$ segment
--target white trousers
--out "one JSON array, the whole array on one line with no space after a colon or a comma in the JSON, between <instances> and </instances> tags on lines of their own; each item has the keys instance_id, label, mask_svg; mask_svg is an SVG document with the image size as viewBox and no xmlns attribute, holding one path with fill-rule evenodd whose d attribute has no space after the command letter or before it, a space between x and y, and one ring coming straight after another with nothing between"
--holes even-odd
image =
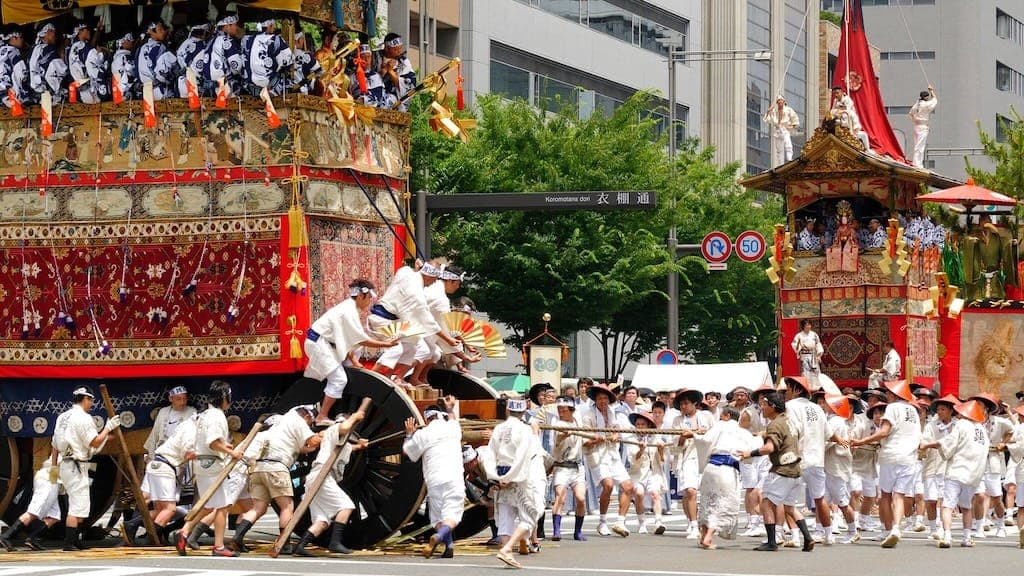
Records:
<instances>
[{"instance_id":1,"label":"white trousers","mask_svg":"<svg viewBox=\"0 0 1024 576\"><path fill-rule=\"evenodd\" d=\"M780 127L776 127L773 131L774 159L773 167L781 165L792 160L793 156L793 147L790 133L788 129Z\"/></svg>"},{"instance_id":2,"label":"white trousers","mask_svg":"<svg viewBox=\"0 0 1024 576\"><path fill-rule=\"evenodd\" d=\"M912 160L914 167L923 168L924 157L929 130L928 124L918 124L914 126L914 146Z\"/></svg>"}]
</instances>

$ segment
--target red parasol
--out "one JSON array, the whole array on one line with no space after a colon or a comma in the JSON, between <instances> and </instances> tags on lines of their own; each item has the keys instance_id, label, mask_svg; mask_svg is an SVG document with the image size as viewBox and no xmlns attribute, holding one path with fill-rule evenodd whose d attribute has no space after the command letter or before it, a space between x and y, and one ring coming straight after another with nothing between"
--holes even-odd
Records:
<instances>
[{"instance_id":1,"label":"red parasol","mask_svg":"<svg viewBox=\"0 0 1024 576\"><path fill-rule=\"evenodd\" d=\"M930 202L960 204L968 208L981 205L1013 206L1019 203L1016 199L994 191L975 185L973 179L969 179L967 184L919 196L915 199L922 202Z\"/></svg>"}]
</instances>

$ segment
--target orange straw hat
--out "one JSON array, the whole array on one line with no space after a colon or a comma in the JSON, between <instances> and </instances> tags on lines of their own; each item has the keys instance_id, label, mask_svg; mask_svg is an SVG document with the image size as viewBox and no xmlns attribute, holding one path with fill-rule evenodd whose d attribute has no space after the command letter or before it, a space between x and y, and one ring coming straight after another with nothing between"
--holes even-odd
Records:
<instances>
[{"instance_id":1,"label":"orange straw hat","mask_svg":"<svg viewBox=\"0 0 1024 576\"><path fill-rule=\"evenodd\" d=\"M883 382L883 387L890 392L907 402L912 402L914 399L913 395L909 386L905 380L898 380L896 381L889 381Z\"/></svg>"},{"instance_id":2,"label":"orange straw hat","mask_svg":"<svg viewBox=\"0 0 1024 576\"><path fill-rule=\"evenodd\" d=\"M947 394L941 398L932 402L932 405L936 405L941 403L948 404L950 408L955 409L957 405L961 403L959 398L951 394Z\"/></svg>"},{"instance_id":3,"label":"orange straw hat","mask_svg":"<svg viewBox=\"0 0 1024 576\"><path fill-rule=\"evenodd\" d=\"M987 412L982 403L977 400L969 400L960 404L955 407L956 411L962 416L976 423L983 423L987 417Z\"/></svg>"},{"instance_id":4,"label":"orange straw hat","mask_svg":"<svg viewBox=\"0 0 1024 576\"><path fill-rule=\"evenodd\" d=\"M852 407L848 398L842 395L825 394L825 401L834 413L844 419L848 419L852 414Z\"/></svg>"},{"instance_id":5,"label":"orange straw hat","mask_svg":"<svg viewBox=\"0 0 1024 576\"><path fill-rule=\"evenodd\" d=\"M968 398L968 400L977 400L983 403L986 407L989 413L994 413L998 411L1000 403L998 397L990 393L979 393Z\"/></svg>"},{"instance_id":6,"label":"orange straw hat","mask_svg":"<svg viewBox=\"0 0 1024 576\"><path fill-rule=\"evenodd\" d=\"M781 380L787 388L791 387L795 384L800 386L804 390L809 393L813 392L812 387L805 377L801 376L786 376Z\"/></svg>"}]
</instances>

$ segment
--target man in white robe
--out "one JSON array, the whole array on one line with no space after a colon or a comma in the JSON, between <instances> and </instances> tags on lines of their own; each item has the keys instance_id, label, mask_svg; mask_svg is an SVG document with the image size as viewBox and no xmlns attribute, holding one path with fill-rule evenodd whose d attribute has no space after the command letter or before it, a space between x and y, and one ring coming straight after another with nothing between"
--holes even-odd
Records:
<instances>
[{"instance_id":1,"label":"man in white robe","mask_svg":"<svg viewBox=\"0 0 1024 576\"><path fill-rule=\"evenodd\" d=\"M700 481L700 502L698 523L700 528L700 547L704 549L715 549L714 537L717 533L729 541L735 538L739 513L741 509L741 492L739 478L739 460L736 456L742 452L757 449L762 443L739 425L739 411L732 407L726 406L721 409L720 421L704 434L694 436L695 442L702 446L701 452L708 456Z\"/></svg>"},{"instance_id":2,"label":"man in white robe","mask_svg":"<svg viewBox=\"0 0 1024 576\"><path fill-rule=\"evenodd\" d=\"M451 395L441 400L440 405L428 407L424 412L425 427L417 430L416 419L408 418L405 423L406 437L403 446L404 453L414 462L422 459L422 470L427 489L427 501L429 518L436 531L424 549L423 555L429 559L439 545L444 544L445 548L442 558L452 558L454 554L453 532L462 519L466 494L462 455L462 430L458 420L457 400Z\"/></svg>"},{"instance_id":3,"label":"man in white robe","mask_svg":"<svg viewBox=\"0 0 1024 576\"><path fill-rule=\"evenodd\" d=\"M675 456L675 472L677 479L677 491L682 494L682 506L689 522L686 538L691 539L699 539L697 491L700 483L700 461L697 444L691 439L680 435ZM700 433L712 428L716 423L710 412L697 409L704 396L699 390L684 389L677 392L673 402L680 415L676 417L672 425L673 429L687 429Z\"/></svg>"},{"instance_id":4,"label":"man in white robe","mask_svg":"<svg viewBox=\"0 0 1024 576\"><path fill-rule=\"evenodd\" d=\"M327 380L319 413L321 423L330 425L330 412L336 400L342 397L348 381L344 366L355 364L351 356L359 346L390 347L397 345L397 340L379 340L366 335L360 313L371 307L376 296L372 282L361 278L353 281L348 285L350 297L330 309L317 319L307 331L304 349L309 360L303 376L317 380Z\"/></svg>"},{"instance_id":5,"label":"man in white robe","mask_svg":"<svg viewBox=\"0 0 1024 576\"><path fill-rule=\"evenodd\" d=\"M512 555L512 547L517 544L525 543L544 509L545 473L543 453L537 432L521 420L529 403L524 399L511 399L507 401L508 418L494 428L488 446L494 457L494 475L488 470L488 477L495 479L500 485L496 501L496 519L498 526L498 535L503 543L496 557L510 567L521 568L520 564Z\"/></svg>"},{"instance_id":6,"label":"man in white robe","mask_svg":"<svg viewBox=\"0 0 1024 576\"><path fill-rule=\"evenodd\" d=\"M618 433L598 433L583 442L584 453L588 467L601 489L599 500L600 519L598 529L599 535L609 535L613 532L624 538L630 534L623 521L633 496L634 486L622 461ZM587 394L594 402L594 407L583 417L583 426L590 428L629 428L628 422L624 422L610 405L617 397L612 391L602 384L595 384L587 389ZM610 504L611 494L617 483L619 491L619 515L609 528L607 520L607 512Z\"/></svg>"}]
</instances>

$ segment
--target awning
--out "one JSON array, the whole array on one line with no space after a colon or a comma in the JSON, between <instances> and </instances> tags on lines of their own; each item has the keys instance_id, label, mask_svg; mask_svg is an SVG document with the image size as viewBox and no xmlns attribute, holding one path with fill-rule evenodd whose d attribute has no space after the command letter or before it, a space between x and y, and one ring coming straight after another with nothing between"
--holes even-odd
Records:
<instances>
[{"instance_id":1,"label":"awning","mask_svg":"<svg viewBox=\"0 0 1024 576\"><path fill-rule=\"evenodd\" d=\"M631 383L637 388L646 387L658 392L676 390L683 388L697 389L703 392L716 391L724 395L739 386L744 386L753 390L764 384L773 384L768 362L746 362L742 363L661 365L657 364L638 365Z\"/></svg>"}]
</instances>

